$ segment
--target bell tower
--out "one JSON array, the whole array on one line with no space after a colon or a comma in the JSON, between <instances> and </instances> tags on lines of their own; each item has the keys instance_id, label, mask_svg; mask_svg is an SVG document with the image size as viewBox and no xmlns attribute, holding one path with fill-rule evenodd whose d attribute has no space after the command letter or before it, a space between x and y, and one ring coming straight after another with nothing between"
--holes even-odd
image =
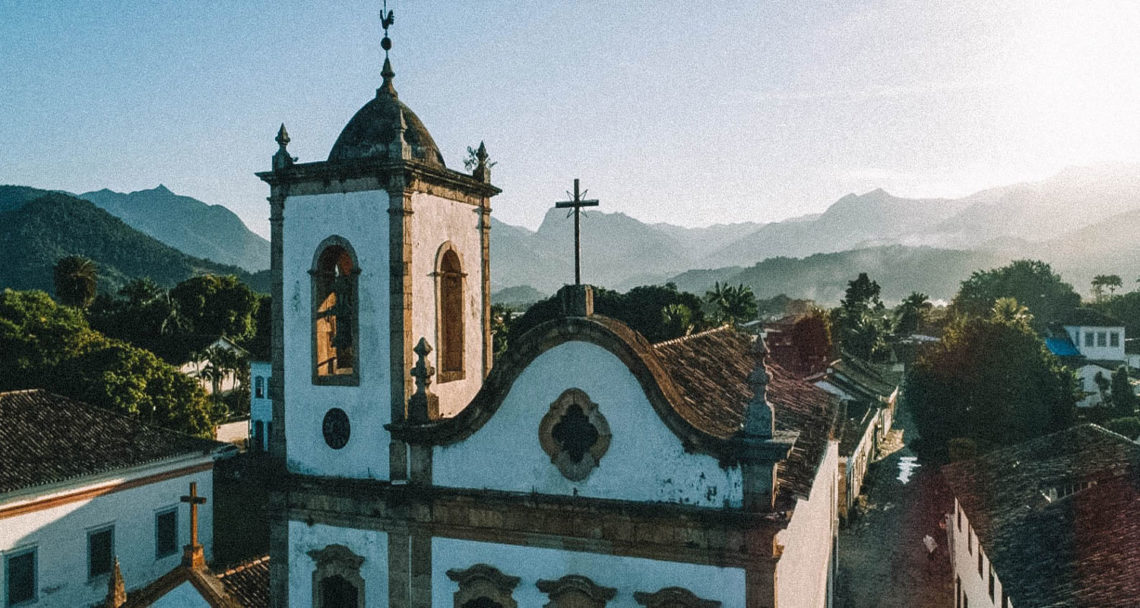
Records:
<instances>
[{"instance_id":1,"label":"bell tower","mask_svg":"<svg viewBox=\"0 0 1140 608\"><path fill-rule=\"evenodd\" d=\"M382 82L376 93L347 123L325 161L299 163L288 150L291 139L283 124L279 130L271 170L256 174L270 186L273 321L271 398L274 412L269 451L293 474L400 482L408 477L408 446L392 438L384 425L405 420L415 384L410 371L417 361L412 348L422 340L428 347L435 396L429 418L451 417L463 409L479 389L491 366L489 263L490 198L501 191L491 184L486 148L481 143L472 175L447 168L434 140L420 119L401 101L395 87L387 28L392 24L390 11L384 19Z\"/></svg>"}]
</instances>

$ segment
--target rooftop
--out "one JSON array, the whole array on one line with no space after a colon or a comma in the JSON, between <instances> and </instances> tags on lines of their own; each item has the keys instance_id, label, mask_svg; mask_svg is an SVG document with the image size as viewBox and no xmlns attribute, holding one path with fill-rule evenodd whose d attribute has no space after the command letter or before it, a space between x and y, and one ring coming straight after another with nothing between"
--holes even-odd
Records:
<instances>
[{"instance_id":1,"label":"rooftop","mask_svg":"<svg viewBox=\"0 0 1140 608\"><path fill-rule=\"evenodd\" d=\"M1062 326L1121 327L1125 325L1120 321L1112 317L1094 309L1081 307L1074 309L1064 316L1062 320Z\"/></svg>"},{"instance_id":2,"label":"rooftop","mask_svg":"<svg viewBox=\"0 0 1140 608\"><path fill-rule=\"evenodd\" d=\"M222 444L147 425L136 419L37 389L0 393L0 494L127 468L178 456L196 454L207 455Z\"/></svg>"},{"instance_id":3,"label":"rooftop","mask_svg":"<svg viewBox=\"0 0 1140 608\"><path fill-rule=\"evenodd\" d=\"M948 466L941 469L1014 605L1042 607L1081 606L1115 607L1135 606L1140 590L1140 496L1140 445L1096 425L1085 424Z\"/></svg>"}]
</instances>

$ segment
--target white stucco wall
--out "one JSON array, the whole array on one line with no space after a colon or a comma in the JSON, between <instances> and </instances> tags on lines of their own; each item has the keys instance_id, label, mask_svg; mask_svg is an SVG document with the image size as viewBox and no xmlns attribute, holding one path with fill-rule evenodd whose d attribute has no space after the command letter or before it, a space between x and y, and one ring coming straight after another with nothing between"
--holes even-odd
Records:
<instances>
[{"instance_id":1,"label":"white stucco wall","mask_svg":"<svg viewBox=\"0 0 1140 608\"><path fill-rule=\"evenodd\" d=\"M151 604L151 608L210 608L209 603L204 599L199 591L187 580Z\"/></svg>"},{"instance_id":2,"label":"white stucco wall","mask_svg":"<svg viewBox=\"0 0 1140 608\"><path fill-rule=\"evenodd\" d=\"M330 545L337 544L345 546L355 554L364 558L360 573L365 582L365 606L388 606L388 535L382 531L337 527L320 524L309 525L299 521L289 521L288 525L289 549L289 605L294 607L313 606L313 574L316 569L316 561L307 553L320 550Z\"/></svg>"},{"instance_id":3,"label":"white stucco wall","mask_svg":"<svg viewBox=\"0 0 1140 608\"><path fill-rule=\"evenodd\" d=\"M432 540L432 606L440 608L452 608L458 584L445 576L448 569L465 569L481 562L498 568L505 574L522 578L512 595L520 607L546 605L551 599L536 587L537 580L555 580L570 574L586 576L599 585L617 588L615 598L606 604L607 608L641 608L632 596L635 591L654 592L664 587L677 586L686 588L702 598L719 601L725 607L745 606L745 574L743 569L726 568L550 549L438 538Z\"/></svg>"},{"instance_id":4,"label":"white stucco wall","mask_svg":"<svg viewBox=\"0 0 1140 608\"><path fill-rule=\"evenodd\" d=\"M1124 346L1125 338L1125 328L1121 326L1108 327L1086 326L1063 326L1070 339L1082 355L1092 360L1115 361L1123 362L1127 359ZM1117 346L1110 346L1112 333L1118 334ZM1086 345L1086 336L1090 332L1093 336L1093 346ZM1105 334L1105 346L1100 346L1098 334Z\"/></svg>"},{"instance_id":5,"label":"white stucco wall","mask_svg":"<svg viewBox=\"0 0 1140 608\"><path fill-rule=\"evenodd\" d=\"M389 471L388 433L382 426L390 421L389 366L389 296L388 197L385 190L289 197L285 204L283 232L284 348L287 459L290 470L301 473L356 478L387 479ZM333 234L345 238L355 251L361 271L358 279L359 295L358 356L359 386L317 386L312 383L311 285L309 271L319 244ZM328 447L322 435L322 421L327 411L335 406L346 411L351 427L349 443L339 451Z\"/></svg>"},{"instance_id":6,"label":"white stucco wall","mask_svg":"<svg viewBox=\"0 0 1140 608\"><path fill-rule=\"evenodd\" d=\"M784 551L777 564L777 595L779 608L825 608L830 606L833 543L837 533L838 463L838 451L836 442L829 442L828 448L816 474L810 497L798 501L788 527L778 535L777 542L784 546Z\"/></svg>"},{"instance_id":7,"label":"white stucco wall","mask_svg":"<svg viewBox=\"0 0 1140 608\"><path fill-rule=\"evenodd\" d=\"M952 578L955 582L959 577L961 581L961 593L967 597L969 606L973 608L989 608L1001 606L1002 587L999 575L995 570L994 595L992 601L989 594L988 579L991 565L988 557L979 545L978 540L971 527L967 514L961 510L960 504L955 498L954 511L949 528L950 549L952 553ZM978 552L982 553L983 567L981 576L978 572ZM1009 598L1009 606L1014 606L1013 598ZM959 525L959 514L962 520ZM959 592L956 585L955 593Z\"/></svg>"},{"instance_id":8,"label":"white stucco wall","mask_svg":"<svg viewBox=\"0 0 1140 608\"><path fill-rule=\"evenodd\" d=\"M1111 375L1114 371L1097 365L1083 365L1077 369L1077 375L1080 380L1084 397L1076 403L1078 407L1089 407L1101 405L1103 400L1100 393L1099 388L1095 380L1096 374L1099 373L1107 380L1111 381Z\"/></svg>"},{"instance_id":9,"label":"white stucco wall","mask_svg":"<svg viewBox=\"0 0 1140 608\"><path fill-rule=\"evenodd\" d=\"M467 439L452 446L434 448L433 481L442 486L579 496L647 502L670 502L713 507L739 507L742 503L740 468L722 468L714 457L686 452L677 436L666 427L644 394L636 378L616 356L600 346L584 342L568 342L552 348L536 358L517 378L497 412L483 427ZM568 388L580 388L595 402L611 428L612 438L608 451L586 479L575 483L564 477L540 446L538 432L540 421L554 401Z\"/></svg>"},{"instance_id":10,"label":"white stucco wall","mask_svg":"<svg viewBox=\"0 0 1140 608\"><path fill-rule=\"evenodd\" d=\"M209 501L199 509L199 540L203 544L207 560L212 556L212 471L207 470L7 518L0 519L0 565L4 557L30 547L36 547L38 600L33 606L85 606L103 600L107 589L107 574L88 580L87 531L109 525L114 525L114 548L128 590L145 586L179 564L182 546L189 543L189 507L178 499L188 493L190 482L197 482L197 492ZM66 495L82 490L113 486L136 479L211 461L199 458L137 469L131 473L93 478L86 484L76 483L17 498L0 495L0 508ZM177 506L178 551L160 559L155 558L155 514ZM6 572L0 566L0 603L3 602Z\"/></svg>"},{"instance_id":11,"label":"white stucco wall","mask_svg":"<svg viewBox=\"0 0 1140 608\"><path fill-rule=\"evenodd\" d=\"M418 192L412 196L413 213L411 217L413 317L412 328L413 344L425 336L434 350L430 356L436 369L441 369L439 357L441 338L437 326L437 281L434 275L437 256L442 245L450 241L458 253L465 274L463 306L464 320L464 379L445 382L437 382L431 388L439 398L441 414L448 418L463 409L482 385L484 374L482 353L483 341L482 275L480 225L480 211L478 207Z\"/></svg>"}]
</instances>

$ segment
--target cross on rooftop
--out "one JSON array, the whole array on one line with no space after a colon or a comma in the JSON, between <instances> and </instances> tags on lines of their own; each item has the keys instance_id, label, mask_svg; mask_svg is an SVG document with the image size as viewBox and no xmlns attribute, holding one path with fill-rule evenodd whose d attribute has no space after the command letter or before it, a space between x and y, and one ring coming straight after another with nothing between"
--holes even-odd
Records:
<instances>
[{"instance_id":1,"label":"cross on rooftop","mask_svg":"<svg viewBox=\"0 0 1140 608\"><path fill-rule=\"evenodd\" d=\"M190 544L185 547L183 560L185 566L190 567L204 565L203 547L198 543L198 506L207 502L206 498L197 494L196 489L196 482L191 482L189 495L179 497L181 502L190 504Z\"/></svg>"},{"instance_id":2,"label":"cross on rooftop","mask_svg":"<svg viewBox=\"0 0 1140 608\"><path fill-rule=\"evenodd\" d=\"M580 270L580 213L582 207L599 206L599 201L595 199L589 200L585 200L581 198L587 191L579 192L579 179L575 178L574 185L573 200L568 201L556 202L556 208L572 208L571 212L574 216L575 271L575 285L581 285Z\"/></svg>"}]
</instances>

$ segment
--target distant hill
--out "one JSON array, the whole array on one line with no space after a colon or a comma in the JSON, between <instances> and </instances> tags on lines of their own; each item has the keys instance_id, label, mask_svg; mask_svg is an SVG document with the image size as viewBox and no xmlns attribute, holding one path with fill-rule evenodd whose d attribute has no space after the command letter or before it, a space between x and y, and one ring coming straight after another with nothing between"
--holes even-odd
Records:
<instances>
[{"instance_id":1,"label":"distant hill","mask_svg":"<svg viewBox=\"0 0 1140 608\"><path fill-rule=\"evenodd\" d=\"M94 260L98 267L100 291L114 292L133 278L149 277L161 285L170 286L199 273L234 274L258 291L268 292L268 276L264 274L256 278L240 268L189 256L142 233L90 202L62 193L17 186L0 186L0 254L6 263L0 266L0 288L53 290L52 268L59 258L69 255L84 255Z\"/></svg>"},{"instance_id":2,"label":"distant hill","mask_svg":"<svg viewBox=\"0 0 1140 608\"><path fill-rule=\"evenodd\" d=\"M175 194L162 185L152 189L124 194L105 189L80 195L138 230L187 254L225 264L239 266L250 272L267 269L269 265L270 246L268 241L249 230L236 214L222 205L210 205L190 197Z\"/></svg>"},{"instance_id":3,"label":"distant hill","mask_svg":"<svg viewBox=\"0 0 1140 608\"><path fill-rule=\"evenodd\" d=\"M541 292L528 285L509 287L492 293L491 298L493 304L502 305L510 308L519 309L524 309L537 302L545 299L549 296Z\"/></svg>"}]
</instances>

